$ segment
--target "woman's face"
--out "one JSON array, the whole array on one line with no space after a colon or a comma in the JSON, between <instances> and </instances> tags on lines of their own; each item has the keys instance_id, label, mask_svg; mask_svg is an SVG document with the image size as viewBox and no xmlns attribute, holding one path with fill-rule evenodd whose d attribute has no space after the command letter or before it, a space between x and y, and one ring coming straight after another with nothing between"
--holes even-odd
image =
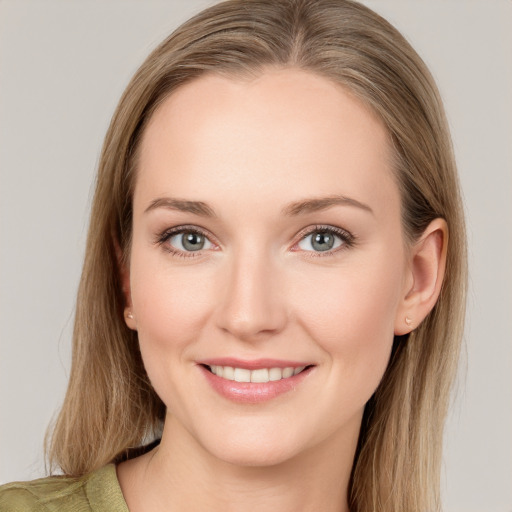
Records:
<instances>
[{"instance_id":1,"label":"woman's face","mask_svg":"<svg viewBox=\"0 0 512 512\"><path fill-rule=\"evenodd\" d=\"M133 207L133 234L128 282L134 319L127 322L137 329L144 363L154 388L169 410L165 426L183 434L215 457L242 465L276 464L331 440L356 439L364 406L380 382L387 365L402 299L407 289L408 264L401 230L399 190L392 175L389 138L381 122L341 87L315 75L299 70L269 70L254 80L207 75L175 91L155 112L142 139Z\"/></svg>"}]
</instances>

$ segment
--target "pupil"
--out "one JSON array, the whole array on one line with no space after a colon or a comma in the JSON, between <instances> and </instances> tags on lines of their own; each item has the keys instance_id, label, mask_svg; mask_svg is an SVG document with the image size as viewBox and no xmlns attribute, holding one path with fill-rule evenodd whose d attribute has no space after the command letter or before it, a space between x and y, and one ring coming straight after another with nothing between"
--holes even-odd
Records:
<instances>
[{"instance_id":1,"label":"pupil","mask_svg":"<svg viewBox=\"0 0 512 512\"><path fill-rule=\"evenodd\" d=\"M328 233L325 232L321 233L317 233L313 238L312 245L315 250L320 251L324 251L328 250L332 248L334 244L334 237Z\"/></svg>"},{"instance_id":2,"label":"pupil","mask_svg":"<svg viewBox=\"0 0 512 512\"><path fill-rule=\"evenodd\" d=\"M204 238L202 235L195 233L190 233L183 235L183 246L186 250L193 251L197 251L202 249L205 243Z\"/></svg>"}]
</instances>

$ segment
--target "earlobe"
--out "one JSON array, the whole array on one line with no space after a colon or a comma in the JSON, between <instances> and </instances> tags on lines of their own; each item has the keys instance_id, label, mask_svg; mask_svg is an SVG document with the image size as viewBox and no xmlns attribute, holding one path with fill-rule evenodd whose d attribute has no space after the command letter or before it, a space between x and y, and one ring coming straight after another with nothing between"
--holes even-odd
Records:
<instances>
[{"instance_id":1,"label":"earlobe","mask_svg":"<svg viewBox=\"0 0 512 512\"><path fill-rule=\"evenodd\" d=\"M125 304L124 315L125 322L128 327L133 330L136 330L136 325L133 310L131 296L130 277L129 268L126 262L121 248L116 240L115 242L116 256L120 282Z\"/></svg>"},{"instance_id":2,"label":"earlobe","mask_svg":"<svg viewBox=\"0 0 512 512\"><path fill-rule=\"evenodd\" d=\"M126 325L131 329L133 330L137 330L136 327L135 318L133 313L131 307L126 307L124 311L124 316Z\"/></svg>"},{"instance_id":3,"label":"earlobe","mask_svg":"<svg viewBox=\"0 0 512 512\"><path fill-rule=\"evenodd\" d=\"M415 329L423 320L433 308L440 294L445 271L448 239L448 227L444 219L438 218L430 223L420 238L411 249L409 266L410 277L395 319L395 335L404 335Z\"/></svg>"}]
</instances>

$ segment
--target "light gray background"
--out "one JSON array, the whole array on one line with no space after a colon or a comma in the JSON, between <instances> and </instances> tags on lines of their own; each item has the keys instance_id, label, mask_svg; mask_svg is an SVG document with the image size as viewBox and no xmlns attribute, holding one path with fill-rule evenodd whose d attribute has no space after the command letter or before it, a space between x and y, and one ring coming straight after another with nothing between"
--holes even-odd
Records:
<instances>
[{"instance_id":1,"label":"light gray background","mask_svg":"<svg viewBox=\"0 0 512 512\"><path fill-rule=\"evenodd\" d=\"M116 102L133 72L152 48L177 25L212 1L200 0L136 1L122 0L4 0L0 2L0 464L0 482L38 477L43 474L42 444L45 428L62 401L69 370L73 306L82 260L92 182L103 137ZM403 32L431 68L445 100L461 176L467 211L470 247L471 282L466 340L467 355L459 381L459 391L448 423L444 461L444 501L447 512L512 512L512 206L512 0L367 0L367 4L385 16Z\"/></svg>"}]
</instances>

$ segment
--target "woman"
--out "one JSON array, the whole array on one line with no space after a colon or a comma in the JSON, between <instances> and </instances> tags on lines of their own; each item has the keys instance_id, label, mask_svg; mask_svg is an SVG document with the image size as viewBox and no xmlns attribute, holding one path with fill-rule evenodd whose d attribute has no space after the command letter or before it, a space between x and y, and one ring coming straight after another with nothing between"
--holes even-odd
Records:
<instances>
[{"instance_id":1,"label":"woman","mask_svg":"<svg viewBox=\"0 0 512 512\"><path fill-rule=\"evenodd\" d=\"M458 357L464 310L465 238L456 171L441 102L429 72L411 47L386 21L358 3L342 1L247 1L224 2L203 12L179 28L148 57L124 93L106 137L100 165L75 321L73 365L67 396L50 441L50 460L69 476L7 486L0 493L1 506L29 510L251 510L255 509L348 511L438 510L440 450L448 396Z\"/></svg>"}]
</instances>

